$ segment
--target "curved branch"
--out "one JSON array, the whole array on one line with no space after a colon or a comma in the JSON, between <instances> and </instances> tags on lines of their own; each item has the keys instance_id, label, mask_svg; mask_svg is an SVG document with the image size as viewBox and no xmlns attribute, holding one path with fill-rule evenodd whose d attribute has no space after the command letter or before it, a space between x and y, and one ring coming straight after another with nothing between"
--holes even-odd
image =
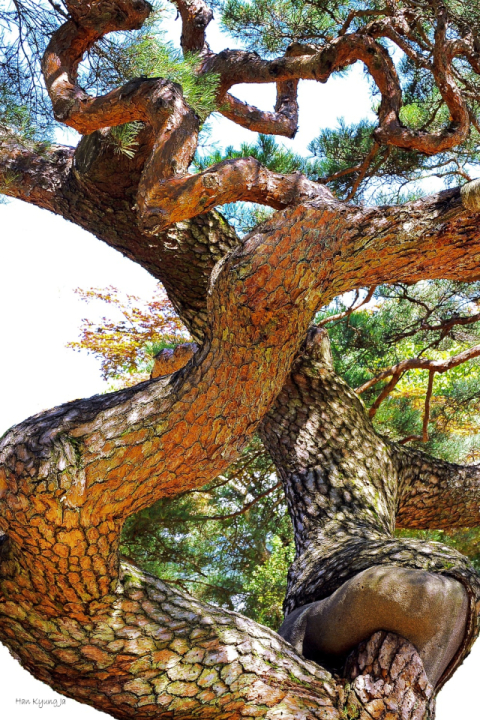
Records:
<instances>
[{"instance_id":1,"label":"curved branch","mask_svg":"<svg viewBox=\"0 0 480 720\"><path fill-rule=\"evenodd\" d=\"M370 418L374 417L380 405L390 394L394 389L401 379L403 373L399 372L394 372L390 381L382 390L372 405L369 409L368 414ZM358 394L362 394L359 391Z\"/></svg>"},{"instance_id":2,"label":"curved branch","mask_svg":"<svg viewBox=\"0 0 480 720\"><path fill-rule=\"evenodd\" d=\"M138 119L138 108L133 115L129 112L129 106L134 106L130 99L125 102L122 97L122 90L117 90L103 98L90 98L76 82L79 64L83 56L97 41L110 32L136 29L140 27L151 12L151 6L143 0L117 0L107 7L101 0L94 0L86 3L70 2L67 6L73 18L59 28L54 34L47 48L42 61L42 69L56 118L84 134L88 134L98 129ZM86 116L83 121L82 114Z\"/></svg>"},{"instance_id":3,"label":"curved branch","mask_svg":"<svg viewBox=\"0 0 480 720\"><path fill-rule=\"evenodd\" d=\"M272 720L292 715L320 720L341 720L336 705L338 691L335 679L319 666L304 659L276 633L238 614L203 603L140 570L124 561L111 591L88 603L91 613L88 617L72 609L73 603L51 603L52 592L46 590L45 575L25 573L10 580L9 599L16 592L15 601L0 602L0 631L2 639L32 674L66 696L95 705L97 709L122 720L133 715L140 720L170 717L207 717L211 720L221 720L226 717L261 717ZM80 575L88 577L93 590L103 562L93 555L93 569L67 573L76 590L81 591ZM43 581L48 612L45 620L40 588ZM65 587L70 596L74 592L65 574ZM3 590L9 584L1 577L0 586ZM89 533L107 538L91 527ZM54 582L63 576L57 572Z\"/></svg>"},{"instance_id":4,"label":"curved branch","mask_svg":"<svg viewBox=\"0 0 480 720\"><path fill-rule=\"evenodd\" d=\"M148 122L155 131L156 141L143 171L147 181L152 174L157 180L186 172L195 152L200 120L184 101L181 87L164 79L135 79L103 96L89 97L77 83L78 66L84 54L101 38L110 32L140 27L151 11L151 6L143 0L116 0L109 6L100 1L87 4L80 21L68 21L55 32L42 60L42 69L56 119L86 135L103 128L120 125L135 120Z\"/></svg>"},{"instance_id":5,"label":"curved branch","mask_svg":"<svg viewBox=\"0 0 480 720\"><path fill-rule=\"evenodd\" d=\"M90 134L99 129L123 124L136 120L153 122L154 126L166 120L179 93L178 88L171 83L160 79L135 79L103 96L90 97L77 83L78 66L84 54L102 37L112 31L124 29L122 21L116 22L106 14L100 29L92 30L89 24L79 26L73 21L67 22L55 32L42 60L42 69L48 93L51 99L55 117L59 121L85 135ZM144 15L140 15L140 24Z\"/></svg>"},{"instance_id":6,"label":"curved branch","mask_svg":"<svg viewBox=\"0 0 480 720\"><path fill-rule=\"evenodd\" d=\"M276 82L277 96L274 112L265 112L240 101L229 93L219 94L219 101L220 112L226 117L242 126L258 133L283 135L290 138L294 137L298 129L298 79ZM285 57L293 57L315 52L313 48L306 47L294 43L287 48Z\"/></svg>"},{"instance_id":7,"label":"curved branch","mask_svg":"<svg viewBox=\"0 0 480 720\"><path fill-rule=\"evenodd\" d=\"M208 25L213 18L213 12L203 0L172 0L178 9L182 20L182 26L181 45L184 52L208 52L208 46L205 35L206 29Z\"/></svg>"},{"instance_id":8,"label":"curved branch","mask_svg":"<svg viewBox=\"0 0 480 720\"><path fill-rule=\"evenodd\" d=\"M86 519L123 518L165 496L202 485L225 470L249 439L283 383L295 355L317 308L343 292L388 281L414 282L421 277L469 278L477 276L480 251L477 217L463 210L458 189L397 208L350 208L329 198L280 213L264 224L218 267L213 279L207 306L212 321L204 347L178 375L152 381L112 395L76 402L23 423L2 439L4 475L13 481L20 466L27 473L25 481L35 496L35 478L52 478L53 487L62 481L62 506L80 509ZM58 473L63 438L73 452L64 475Z\"/></svg>"},{"instance_id":9,"label":"curved branch","mask_svg":"<svg viewBox=\"0 0 480 720\"><path fill-rule=\"evenodd\" d=\"M480 356L480 345L476 345L444 360L432 360L421 357L406 359L386 369L370 380L355 389L356 394L361 394L379 382L391 376L398 376L412 369L422 369L429 370L433 372L443 373L467 361Z\"/></svg>"},{"instance_id":10,"label":"curved branch","mask_svg":"<svg viewBox=\"0 0 480 720\"><path fill-rule=\"evenodd\" d=\"M223 161L198 174L172 178L159 182L156 173L145 173L140 186L139 205L144 229L154 235L174 223L194 217L219 205L239 201L249 201L267 205L276 209L281 209L318 198L333 198L332 194L323 186L309 180L301 174L282 175L270 171L254 158L250 157Z\"/></svg>"},{"instance_id":11,"label":"curved branch","mask_svg":"<svg viewBox=\"0 0 480 720\"><path fill-rule=\"evenodd\" d=\"M436 31L436 43L432 70L442 96L450 111L452 121L449 127L438 133L428 133L421 130L415 131L402 126L399 116L402 100L401 86L393 63L386 49L372 37L361 33L354 33L341 36L316 52L307 46L304 55L299 55L300 49L295 47L295 53L271 60L262 60L258 55L243 51L227 50L206 60L204 70L220 74L222 95L237 83L263 83L304 79L311 79L325 83L334 72L360 60L365 64L380 92L382 99L379 109L379 126L375 133L375 138L379 144L388 145L414 150L427 154L434 154L455 146L465 139L470 123L468 109L454 80L450 63L443 53L446 29L445 18L440 18ZM379 36L386 33L378 31Z\"/></svg>"},{"instance_id":12,"label":"curved branch","mask_svg":"<svg viewBox=\"0 0 480 720\"><path fill-rule=\"evenodd\" d=\"M220 101L220 111L222 115L245 128L258 133L280 135L290 138L294 137L298 128L297 80L277 83L277 99L274 112L263 111L239 100L227 92Z\"/></svg>"}]
</instances>

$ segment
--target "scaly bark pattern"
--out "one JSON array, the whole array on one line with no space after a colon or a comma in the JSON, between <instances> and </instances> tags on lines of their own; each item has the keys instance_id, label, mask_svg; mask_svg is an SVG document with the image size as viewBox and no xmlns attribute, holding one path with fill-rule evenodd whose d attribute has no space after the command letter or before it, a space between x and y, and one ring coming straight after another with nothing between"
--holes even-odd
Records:
<instances>
[{"instance_id":1,"label":"scaly bark pattern","mask_svg":"<svg viewBox=\"0 0 480 720\"><path fill-rule=\"evenodd\" d=\"M336 683L330 674L299 656L275 633L239 615L204 604L125 563L107 595L84 606L88 615L72 611L72 604L56 601L48 591L52 573L63 574L62 559L79 573L101 578L106 571L98 566L107 555L110 527L73 530L62 544L68 555L61 552L55 564L37 556L36 566L19 570L8 543L2 552L0 568L0 626L3 640L11 651L34 676L66 695L91 705L118 718L212 718L219 720L261 717L271 720L291 716L324 720L340 720ZM44 530L46 522L38 515L40 531Z\"/></svg>"},{"instance_id":2,"label":"scaly bark pattern","mask_svg":"<svg viewBox=\"0 0 480 720\"><path fill-rule=\"evenodd\" d=\"M426 278L477 279L480 250L475 194L452 190L401 207L355 208L339 203L328 190L299 176L277 176L250 159L222 163L192 177L187 171L196 147L200 121L176 85L165 80L138 78L100 97L89 97L76 81L83 54L109 32L139 28L152 10L144 0L65 0L71 18L52 36L42 67L56 117L87 135L76 151L21 146L10 134L1 147L3 192L52 210L89 230L158 276L201 347L184 369L113 395L75 402L26 421L6 435L0 445L0 528L9 538L3 545L0 578L0 635L30 670L59 690L122 717L256 717L339 718L338 689L327 674L299 658L276 635L232 614L209 609L155 581L119 566L118 545L123 519L159 498L202 485L226 468L271 409L262 430L283 476L295 525L298 555L290 574L287 610L329 594L345 580L369 566L395 564L449 574L464 584L471 603L467 633L450 670L462 660L477 632L478 579L465 559L445 547L392 539L396 510L407 524L422 485L423 523L432 521L432 473L426 484L422 465L399 454L372 431L358 401L339 380L304 357L289 371L317 308L342 292L390 281L412 282ZM291 46L285 56L268 61L240 50L211 54L204 33L212 14L202 0L176 0L183 23L182 47L200 52L198 73L219 73L218 104L228 103L224 113L243 126L293 136L297 123L297 82L302 78L325 82L333 72L361 59L381 93L375 141L430 154L453 147L465 139L471 118L452 72L453 58L463 57L476 69L478 52L469 39L450 41L445 7L439 3L434 12L431 54L419 65L430 72L451 115L451 123L437 134L405 128L398 119L403 95L392 59L378 38L388 37L412 57L412 13L397 14L352 33L345 32L321 48ZM401 641L386 638L366 652L379 659L379 668L358 658L352 675L355 694L367 716L372 709L387 716L398 687L378 689L380 661L396 643L397 657L403 654ZM220 202L242 198L284 209L240 243L220 216L203 214ZM277 83L276 112L263 114L229 96L230 87L239 82ZM120 159L109 145L108 127L133 120L145 123L134 160ZM406 674L420 708L428 711L422 674ZM470 491L464 509L455 490L456 514L472 512L476 495L469 475ZM409 703L401 699L395 713L408 717Z\"/></svg>"},{"instance_id":3,"label":"scaly bark pattern","mask_svg":"<svg viewBox=\"0 0 480 720\"><path fill-rule=\"evenodd\" d=\"M443 684L469 651L479 632L480 596L480 577L467 559L455 550L441 544L393 537L398 504L404 527L409 527L409 518L415 523L416 511L412 506L417 498L412 489L413 477L422 488L421 454L411 456L404 450L377 434L358 396L334 371L326 332L313 328L310 333L303 352L294 364L292 373L260 426L260 434L273 459L284 484L287 501L295 532L296 556L289 572L285 609L287 614L304 605L328 597L346 581L369 567L384 565L414 568L449 575L464 584L470 599L469 622L462 646L439 684ZM424 470L435 488L435 467L443 467L443 477L455 478L458 517L468 520L473 511L478 524L478 495L468 497L469 477L478 476L478 469L462 468L433 460ZM438 496L425 488L425 506L433 507ZM442 504L443 509L452 499L451 491ZM423 505L420 499L419 512L421 525ZM406 476L412 481L408 491Z\"/></svg>"},{"instance_id":4,"label":"scaly bark pattern","mask_svg":"<svg viewBox=\"0 0 480 720\"><path fill-rule=\"evenodd\" d=\"M377 632L367 642L361 643L356 651L347 660L345 675L350 682L346 687L345 698L344 717L362 720L392 720L397 717L406 720L433 720L435 713L434 689L429 682L414 646L406 640L391 633Z\"/></svg>"}]
</instances>

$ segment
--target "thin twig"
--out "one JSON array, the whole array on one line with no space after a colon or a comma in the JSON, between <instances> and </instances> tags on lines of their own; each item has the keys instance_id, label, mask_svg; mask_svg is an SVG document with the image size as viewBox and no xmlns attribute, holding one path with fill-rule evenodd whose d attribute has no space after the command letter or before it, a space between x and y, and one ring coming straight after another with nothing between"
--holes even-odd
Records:
<instances>
[{"instance_id":1,"label":"thin twig","mask_svg":"<svg viewBox=\"0 0 480 720\"><path fill-rule=\"evenodd\" d=\"M430 416L430 402L433 390L433 385L435 373L435 370L430 370L429 374L429 378L427 392L425 400L425 407L422 430L423 442L427 442L429 438L428 433L428 427Z\"/></svg>"},{"instance_id":2,"label":"thin twig","mask_svg":"<svg viewBox=\"0 0 480 720\"><path fill-rule=\"evenodd\" d=\"M283 482L279 481L277 483L266 491L257 496L239 510L231 514L211 516L207 515L193 515L182 518L183 521L208 521L212 520L217 521L228 519L232 519L245 513L254 505L261 500L269 495L277 489L281 487L282 483Z\"/></svg>"},{"instance_id":3,"label":"thin twig","mask_svg":"<svg viewBox=\"0 0 480 720\"><path fill-rule=\"evenodd\" d=\"M347 310L325 318L316 324L317 327L323 327L327 324L334 321L340 320L350 315L364 305L368 303L371 299L375 291L377 286L372 286L369 290L365 298L357 305L353 304L358 300L358 290L356 293L355 299L351 306Z\"/></svg>"}]
</instances>

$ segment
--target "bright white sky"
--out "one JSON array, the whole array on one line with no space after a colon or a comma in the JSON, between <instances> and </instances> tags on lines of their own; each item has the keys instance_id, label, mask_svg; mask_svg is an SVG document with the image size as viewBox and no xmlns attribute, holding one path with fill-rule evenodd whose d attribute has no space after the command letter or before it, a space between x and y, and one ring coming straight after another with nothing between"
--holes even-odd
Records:
<instances>
[{"instance_id":1,"label":"bright white sky","mask_svg":"<svg viewBox=\"0 0 480 720\"><path fill-rule=\"evenodd\" d=\"M67 401L105 391L106 387L100 376L99 363L95 358L66 349L66 343L77 338L81 319L87 315L92 319L99 318L106 310L101 306L87 306L74 293L75 288L105 287L112 284L123 291L148 299L156 284L148 273L79 228L47 212L17 201L0 206L0 307L1 327L0 375L2 386L0 409L0 435L11 426L31 415ZM307 143L316 136L321 127L335 127L338 118L343 117L348 124L372 114L362 67L356 64L347 77L331 81L325 85L301 81L299 91L300 109L300 129L295 141L284 140L285 145L299 152L306 152ZM7 717L17 720L31 720L40 716L48 720L68 714L69 720L92 720L110 717L93 709L58 695L45 685L35 680L10 657L6 648L0 645L0 673L3 711ZM437 720L451 720L455 717L477 718L476 679L480 669L480 642L473 653L439 696ZM252 134L218 116L212 123L212 139L224 146L252 140ZM264 109L271 109L275 101L275 86L237 86L234 91L237 96ZM224 40L215 25L208 34L211 45L215 51L235 45L232 40ZM42 708L33 702L57 698L60 707L49 705ZM178 38L180 33L179 22L169 22L170 36ZM30 700L28 705L17 703L19 699ZM73 133L67 142L76 143Z\"/></svg>"}]
</instances>

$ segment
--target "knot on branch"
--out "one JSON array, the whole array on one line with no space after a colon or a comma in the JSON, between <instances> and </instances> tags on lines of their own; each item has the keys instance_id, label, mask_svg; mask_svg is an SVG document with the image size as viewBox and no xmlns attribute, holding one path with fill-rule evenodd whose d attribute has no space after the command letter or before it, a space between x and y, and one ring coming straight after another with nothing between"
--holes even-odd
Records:
<instances>
[{"instance_id":1,"label":"knot on branch","mask_svg":"<svg viewBox=\"0 0 480 720\"><path fill-rule=\"evenodd\" d=\"M480 212L480 179L476 179L463 185L461 189L461 198L463 206L468 210L475 212Z\"/></svg>"},{"instance_id":2,"label":"knot on branch","mask_svg":"<svg viewBox=\"0 0 480 720\"><path fill-rule=\"evenodd\" d=\"M152 5L144 0L100 0L95 0L87 3L76 0L67 0L66 5L73 20L82 27L98 30L102 35L113 30L124 31L139 29L153 10Z\"/></svg>"},{"instance_id":3,"label":"knot on branch","mask_svg":"<svg viewBox=\"0 0 480 720\"><path fill-rule=\"evenodd\" d=\"M345 676L348 681L344 707L348 718L371 717L377 720L393 720L397 718L404 720L427 720L434 717L435 701L433 696L434 690L425 672L420 656L411 642L395 634L378 631L369 640L361 643L351 654L347 660L345 668Z\"/></svg>"}]
</instances>

